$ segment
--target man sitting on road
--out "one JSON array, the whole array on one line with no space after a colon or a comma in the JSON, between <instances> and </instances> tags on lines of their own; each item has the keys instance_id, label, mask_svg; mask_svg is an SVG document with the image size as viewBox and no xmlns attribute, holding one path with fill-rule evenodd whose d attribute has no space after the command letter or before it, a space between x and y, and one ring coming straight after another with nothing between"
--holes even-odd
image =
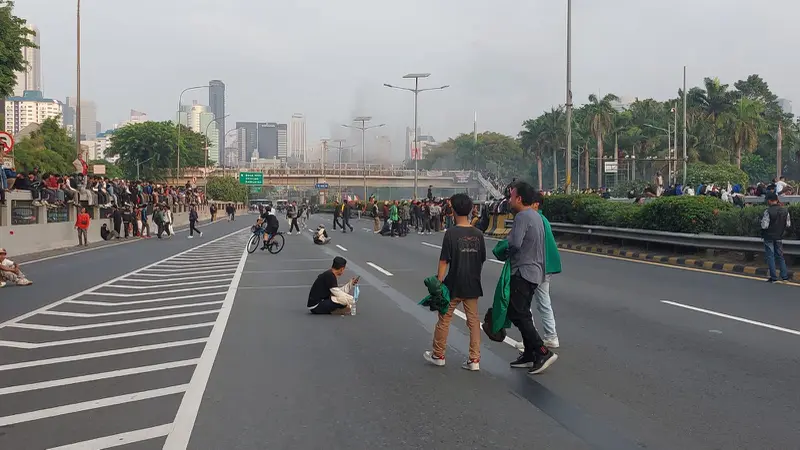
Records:
<instances>
[{"instance_id":1,"label":"man sitting on road","mask_svg":"<svg viewBox=\"0 0 800 450\"><path fill-rule=\"evenodd\" d=\"M347 262L343 257L338 256L333 259L332 268L320 274L312 285L309 294L307 305L309 311L313 314L349 315L351 311L350 307L339 304L332 300L332 296L331 289L338 287L338 277L342 276L345 270ZM349 282L354 286L360 280L356 277Z\"/></svg>"},{"instance_id":2,"label":"man sitting on road","mask_svg":"<svg viewBox=\"0 0 800 450\"><path fill-rule=\"evenodd\" d=\"M0 287L5 286L5 281L14 283L19 286L27 286L32 284L21 271L20 266L11 260L7 258L7 253L4 248L0 248L0 274L2 274L2 279L5 280Z\"/></svg>"},{"instance_id":3,"label":"man sitting on road","mask_svg":"<svg viewBox=\"0 0 800 450\"><path fill-rule=\"evenodd\" d=\"M267 249L269 243L278 231L280 222L275 215L271 206L267 205L257 220L257 226L265 226L265 233L263 239L263 243L262 250Z\"/></svg>"},{"instance_id":4,"label":"man sitting on road","mask_svg":"<svg viewBox=\"0 0 800 450\"><path fill-rule=\"evenodd\" d=\"M315 244L322 245L329 243L331 239L328 235L324 225L320 224L317 230L314 235L313 240Z\"/></svg>"}]
</instances>

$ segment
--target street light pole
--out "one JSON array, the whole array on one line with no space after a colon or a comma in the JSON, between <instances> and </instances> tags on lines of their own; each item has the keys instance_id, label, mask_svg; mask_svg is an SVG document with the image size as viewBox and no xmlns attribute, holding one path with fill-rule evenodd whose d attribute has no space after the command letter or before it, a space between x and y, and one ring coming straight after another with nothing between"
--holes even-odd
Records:
<instances>
[{"instance_id":1,"label":"street light pole","mask_svg":"<svg viewBox=\"0 0 800 450\"><path fill-rule=\"evenodd\" d=\"M230 116L230 113L220 118L216 118L208 123L206 127L205 134L206 139L205 142L204 169L204 179L208 178L207 177L208 165L209 141L208 134L208 130L211 124L215 123L220 120L224 120L226 118ZM224 162L223 165L224 168Z\"/></svg>"},{"instance_id":2,"label":"street light pole","mask_svg":"<svg viewBox=\"0 0 800 450\"><path fill-rule=\"evenodd\" d=\"M352 146L344 147L342 144L346 141L343 139L337 139L332 141L337 143L338 155L338 174L339 196L340 200L344 199L343 198L342 191L342 174L341 159L342 151L346 149L351 149L356 146Z\"/></svg>"},{"instance_id":3,"label":"street light pole","mask_svg":"<svg viewBox=\"0 0 800 450\"><path fill-rule=\"evenodd\" d=\"M75 112L75 127L76 149L77 158L80 159L82 155L81 138L81 57L81 17L80 13L81 9L81 0L77 0L77 61L76 65L77 85Z\"/></svg>"},{"instance_id":4,"label":"street light pole","mask_svg":"<svg viewBox=\"0 0 800 450\"><path fill-rule=\"evenodd\" d=\"M386 87L408 91L414 93L414 142L412 150L412 157L414 160L414 199L418 199L418 163L420 155L418 145L418 96L420 92L435 90L442 90L448 88L450 85L439 86L441 87L420 89L419 86L419 79L429 77L431 73L411 73L402 77L406 79L415 79L415 86L412 90L411 88L400 87L384 83L385 88Z\"/></svg>"},{"instance_id":5,"label":"street light pole","mask_svg":"<svg viewBox=\"0 0 800 450\"><path fill-rule=\"evenodd\" d=\"M567 0L567 58L566 91L566 117L567 125L566 148L566 193L570 194L572 190L571 187L571 170L572 138L572 117L573 109L571 85L571 52L572 4L572 0Z\"/></svg>"},{"instance_id":6,"label":"street light pole","mask_svg":"<svg viewBox=\"0 0 800 450\"><path fill-rule=\"evenodd\" d=\"M176 121L177 131L177 162L175 178L176 186L179 182L180 170L180 125L181 127L180 118L180 111L182 103L182 96L187 92L193 90L209 88L209 85L205 85L201 86L197 86L191 87L185 89L180 93L179 98L177 112L178 116Z\"/></svg>"},{"instance_id":7,"label":"street light pole","mask_svg":"<svg viewBox=\"0 0 800 450\"><path fill-rule=\"evenodd\" d=\"M686 184L688 152L687 154L687 102L686 79L686 66L684 66L683 89L683 166L682 183L685 187Z\"/></svg>"},{"instance_id":8,"label":"street light pole","mask_svg":"<svg viewBox=\"0 0 800 450\"><path fill-rule=\"evenodd\" d=\"M354 119L354 122L361 122L361 126L342 125L343 127L348 128L357 129L361 131L362 135L362 159L363 181L364 195L363 200L366 201L367 199L367 179L366 170L365 147L365 132L370 129L383 127L386 124L375 125L367 127L366 123L372 119L372 117L366 116L361 116Z\"/></svg>"}]
</instances>

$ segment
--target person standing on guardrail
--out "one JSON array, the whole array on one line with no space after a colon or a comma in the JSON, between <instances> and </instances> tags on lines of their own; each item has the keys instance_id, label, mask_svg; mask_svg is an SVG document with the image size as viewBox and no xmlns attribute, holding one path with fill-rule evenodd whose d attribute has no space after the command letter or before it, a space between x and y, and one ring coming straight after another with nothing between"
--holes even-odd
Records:
<instances>
[{"instance_id":1,"label":"person standing on guardrail","mask_svg":"<svg viewBox=\"0 0 800 450\"><path fill-rule=\"evenodd\" d=\"M787 282L789 278L787 266L783 254L782 242L785 231L787 227L791 227L791 220L788 209L778 203L778 196L775 192L766 193L766 200L769 206L765 211L761 219L761 226L765 249L765 257L769 270L769 277L767 281L771 283L778 281L776 270L776 261L780 270L781 279Z\"/></svg>"},{"instance_id":2,"label":"person standing on guardrail","mask_svg":"<svg viewBox=\"0 0 800 450\"><path fill-rule=\"evenodd\" d=\"M511 265L510 293L507 316L511 323L519 329L523 339L524 351L515 361L511 362L512 368L528 368L531 375L541 373L556 361L558 356L546 347L534 324L531 309L532 301L537 287L545 281L546 266L545 233L544 224L540 214L533 209L535 199L535 189L527 182L517 182L511 186L508 205L515 214L512 227L507 238L508 246L508 259Z\"/></svg>"}]
</instances>

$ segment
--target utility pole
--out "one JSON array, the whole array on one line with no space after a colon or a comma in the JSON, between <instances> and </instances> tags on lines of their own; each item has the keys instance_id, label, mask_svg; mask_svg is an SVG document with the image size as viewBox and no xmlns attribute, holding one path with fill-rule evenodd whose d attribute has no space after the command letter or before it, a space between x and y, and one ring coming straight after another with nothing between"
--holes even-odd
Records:
<instances>
[{"instance_id":1,"label":"utility pole","mask_svg":"<svg viewBox=\"0 0 800 450\"><path fill-rule=\"evenodd\" d=\"M566 116L567 126L566 149L566 194L572 193L571 184L571 171L572 139L572 118L573 108L571 84L572 84L571 52L572 0L567 0L567 58L566 91ZM580 165L580 160L577 164Z\"/></svg>"},{"instance_id":2,"label":"utility pole","mask_svg":"<svg viewBox=\"0 0 800 450\"><path fill-rule=\"evenodd\" d=\"M81 0L77 0L77 63L76 68L77 82L77 86L75 112L75 127L76 149L77 158L81 159L82 155L81 136L82 131L81 128L81 17L80 13L81 9Z\"/></svg>"},{"instance_id":3,"label":"utility pole","mask_svg":"<svg viewBox=\"0 0 800 450\"><path fill-rule=\"evenodd\" d=\"M367 201L367 173L365 155L365 132L370 129L383 127L385 124L366 126L366 123L372 119L372 117L366 116L361 116L354 119L355 122L361 122L361 126L342 125L342 127L360 130L362 135L361 145L362 147L362 165L363 183L364 195L363 200Z\"/></svg>"},{"instance_id":4,"label":"utility pole","mask_svg":"<svg viewBox=\"0 0 800 450\"><path fill-rule=\"evenodd\" d=\"M687 99L686 76L686 66L684 66L683 83L683 150L682 185L686 186L687 170L688 153L687 150Z\"/></svg>"}]
</instances>

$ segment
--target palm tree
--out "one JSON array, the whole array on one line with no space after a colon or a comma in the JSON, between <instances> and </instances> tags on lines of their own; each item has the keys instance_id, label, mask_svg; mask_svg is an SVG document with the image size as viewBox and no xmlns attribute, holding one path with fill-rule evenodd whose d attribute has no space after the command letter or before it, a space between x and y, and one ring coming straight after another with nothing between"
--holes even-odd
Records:
<instances>
[{"instance_id":1,"label":"palm tree","mask_svg":"<svg viewBox=\"0 0 800 450\"><path fill-rule=\"evenodd\" d=\"M749 152L753 152L758 145L759 135L765 131L764 103L758 100L753 100L749 98L741 98L736 105L734 109L724 114L720 118L723 123L732 133L732 142L736 150L736 159L737 167L741 168L742 154L742 150L746 149Z\"/></svg>"},{"instance_id":2,"label":"palm tree","mask_svg":"<svg viewBox=\"0 0 800 450\"><path fill-rule=\"evenodd\" d=\"M553 157L553 182L554 190L558 188L558 153L563 146L566 134L566 115L563 107L559 106L558 108L553 108L542 116L542 129L538 138Z\"/></svg>"},{"instance_id":3,"label":"palm tree","mask_svg":"<svg viewBox=\"0 0 800 450\"><path fill-rule=\"evenodd\" d=\"M608 94L601 99L592 93L589 97L589 103L587 106L587 113L588 127L597 144L597 185L598 189L603 185L603 137L612 126L612 116L617 112L610 103L613 101L618 101L620 98L613 94Z\"/></svg>"},{"instance_id":4,"label":"palm tree","mask_svg":"<svg viewBox=\"0 0 800 450\"><path fill-rule=\"evenodd\" d=\"M543 181L542 178L542 160L544 149L539 137L542 127L542 115L534 119L528 119L523 124L523 130L519 132L520 144L523 149L526 158L534 158L536 162L537 172L537 177L539 190L542 190Z\"/></svg>"}]
</instances>

